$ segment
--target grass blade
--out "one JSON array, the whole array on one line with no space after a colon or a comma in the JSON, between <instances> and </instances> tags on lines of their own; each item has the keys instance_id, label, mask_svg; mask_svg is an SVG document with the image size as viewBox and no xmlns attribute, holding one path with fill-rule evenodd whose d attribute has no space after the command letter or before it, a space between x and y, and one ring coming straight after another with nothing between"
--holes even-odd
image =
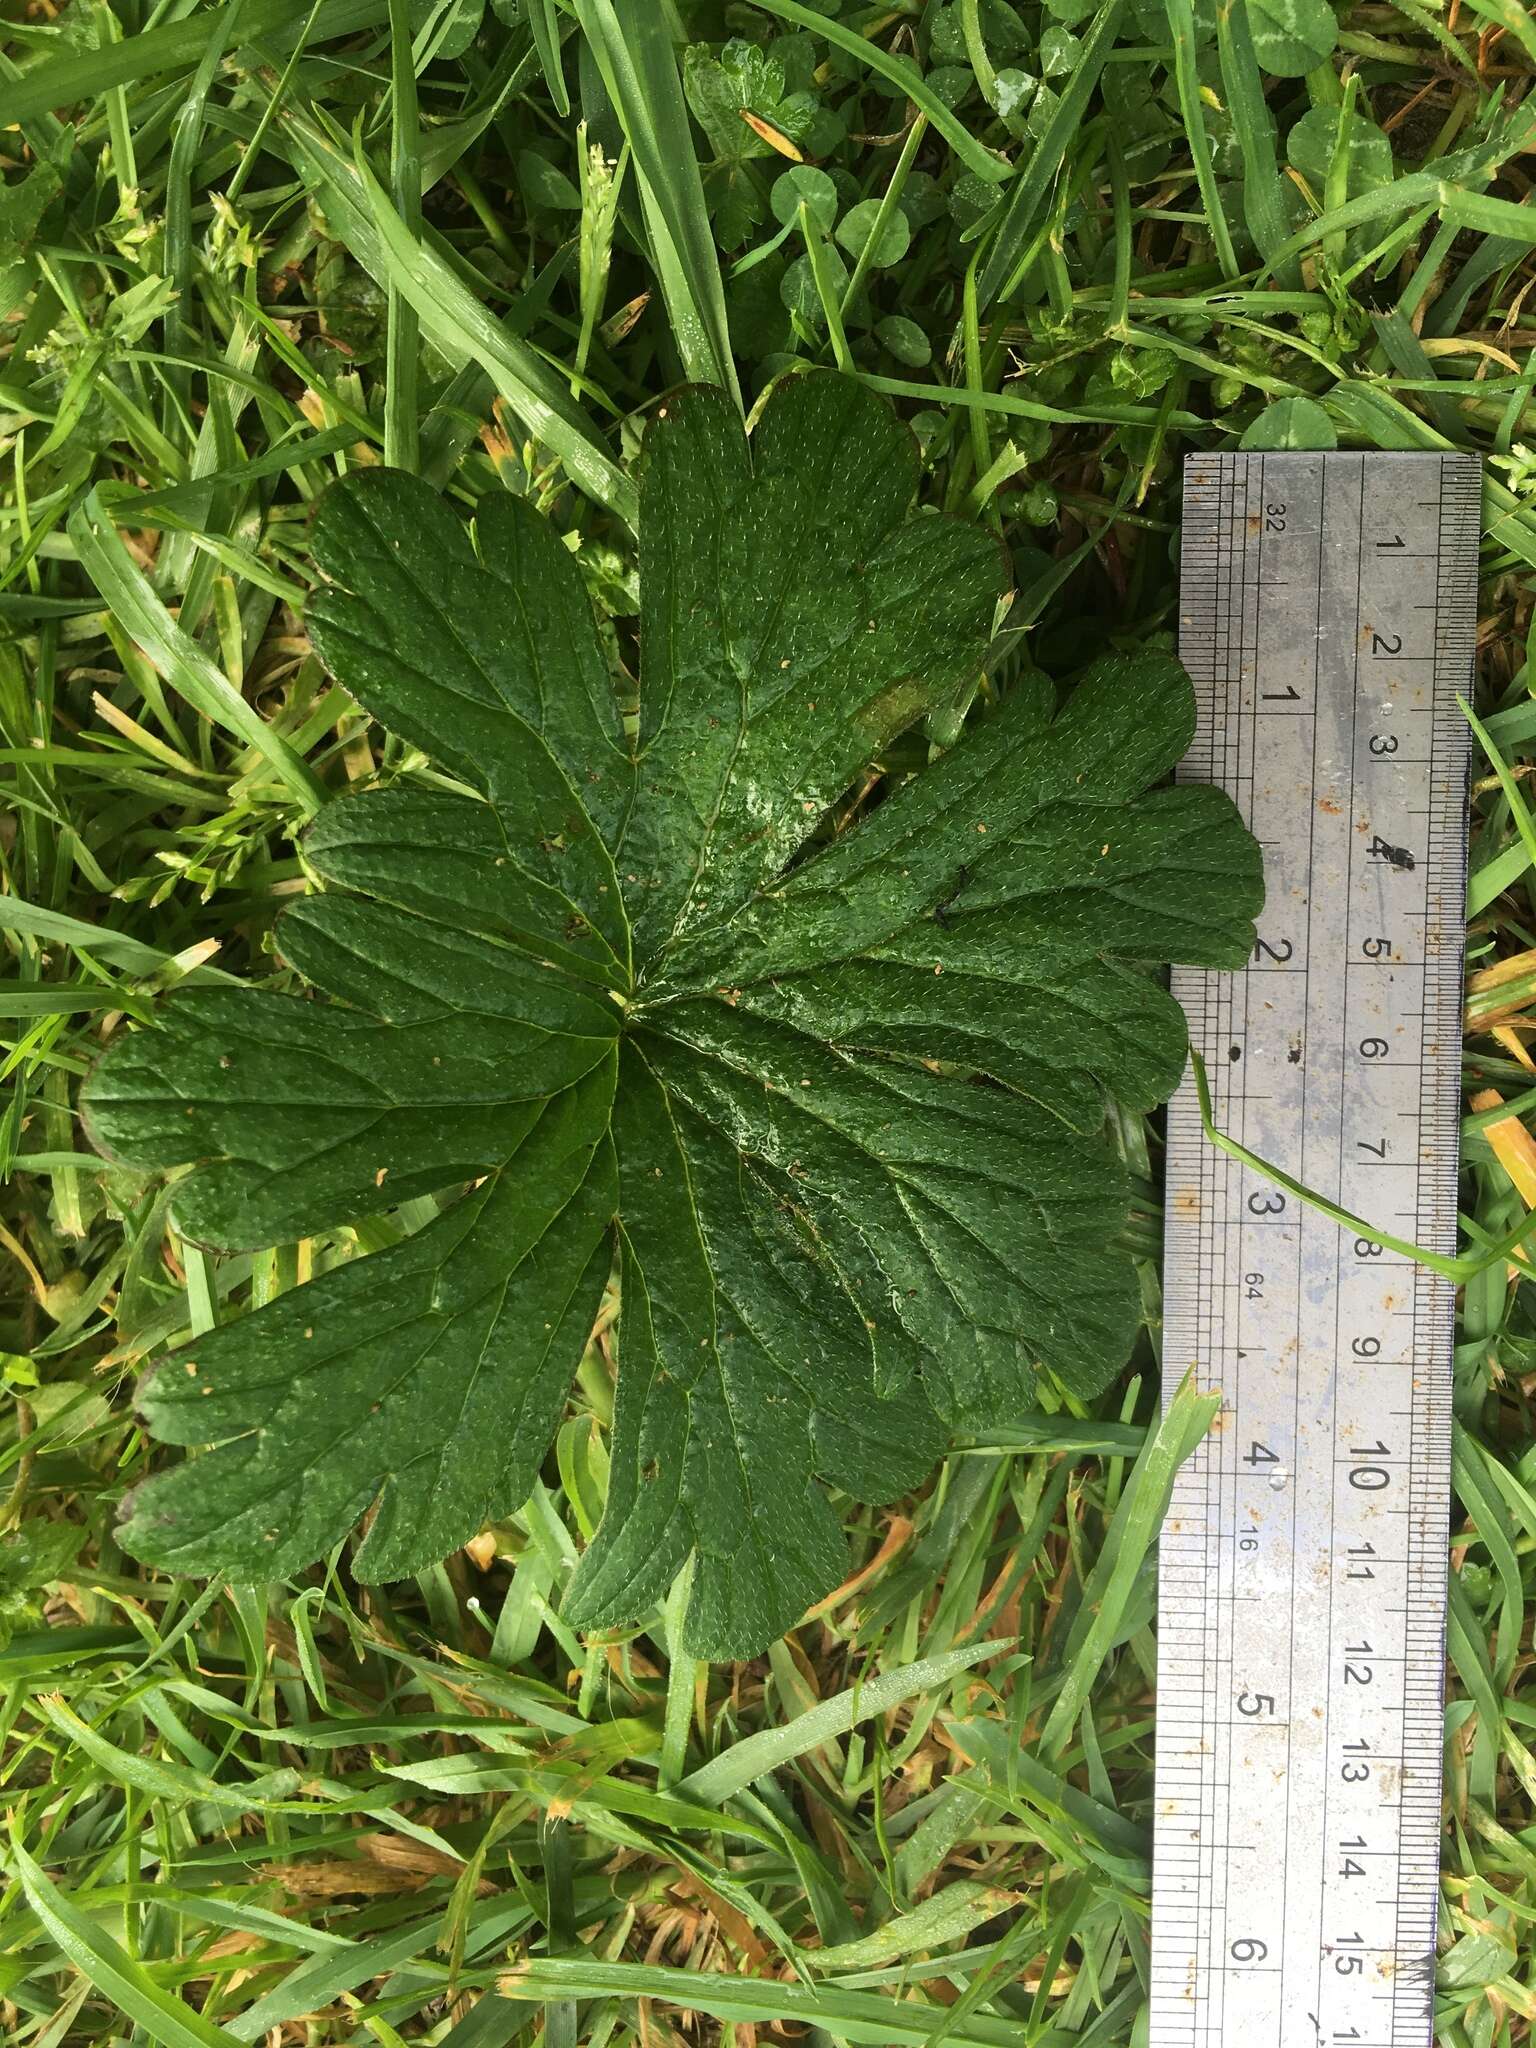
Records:
<instances>
[{"instance_id":1,"label":"grass blade","mask_svg":"<svg viewBox=\"0 0 1536 2048\"><path fill-rule=\"evenodd\" d=\"M656 1965L609 1963L585 1956L574 1960L533 1960L517 1967L501 1979L501 1988L510 1996L532 2000L568 1997L587 1999L611 1995L630 2000L651 1998L739 2025L820 2027L836 2039L871 2044L871 2048L924 2048L945 2020L946 2008L914 1997L897 2002L872 1993L762 1979L719 1976ZM1018 2048L1021 2033L1017 2020L971 2014L944 2033L950 2048Z\"/></svg>"},{"instance_id":2,"label":"grass blade","mask_svg":"<svg viewBox=\"0 0 1536 2048\"><path fill-rule=\"evenodd\" d=\"M403 231L419 241L422 229L422 176L421 141L414 48L406 0L389 0L391 39L391 188ZM419 448L416 377L420 335L418 315L396 284L389 290L384 450L386 463L413 471L418 468Z\"/></svg>"},{"instance_id":3,"label":"grass blade","mask_svg":"<svg viewBox=\"0 0 1536 2048\"><path fill-rule=\"evenodd\" d=\"M570 115L570 101L564 78L560 55L560 31L553 0L527 0L525 14L544 77L549 87L556 113L564 118Z\"/></svg>"},{"instance_id":4,"label":"grass blade","mask_svg":"<svg viewBox=\"0 0 1536 2048\"><path fill-rule=\"evenodd\" d=\"M90 51L74 51L42 61L0 88L0 125L21 124L54 108L88 100L113 88L166 74L200 58L211 36L217 34L216 17L234 12L232 3L221 9L201 10L194 18L167 23ZM314 32L319 37L339 37L378 25L387 16L387 0L322 0ZM295 18L291 0L250 0L239 15L242 36L255 39L282 32Z\"/></svg>"},{"instance_id":5,"label":"grass blade","mask_svg":"<svg viewBox=\"0 0 1536 2048\"><path fill-rule=\"evenodd\" d=\"M1273 119L1268 106L1245 9L1219 6L1216 11L1219 62L1228 111L1242 156L1244 217L1253 241L1283 287L1292 289L1300 282L1296 259L1281 254L1288 233L1282 201L1284 188L1274 146Z\"/></svg>"},{"instance_id":6,"label":"grass blade","mask_svg":"<svg viewBox=\"0 0 1536 2048\"><path fill-rule=\"evenodd\" d=\"M803 29L811 29L902 90L972 172L990 184L1001 184L1012 174L1007 162L980 144L948 106L926 83L914 64L881 48L874 40L827 15L791 0L760 0L763 10ZM1117 11L1121 0L1111 0L1112 11Z\"/></svg>"},{"instance_id":7,"label":"grass blade","mask_svg":"<svg viewBox=\"0 0 1536 2048\"><path fill-rule=\"evenodd\" d=\"M163 967L171 956L128 935L118 933L10 895L0 896L0 929L32 937L46 944L59 944L93 955L140 975L153 975Z\"/></svg>"},{"instance_id":8,"label":"grass blade","mask_svg":"<svg viewBox=\"0 0 1536 2048\"><path fill-rule=\"evenodd\" d=\"M9 1851L30 1907L68 1960L122 2012L165 2048L241 2048L236 2038L166 1992L97 1922L81 1912L50 1880L14 1836Z\"/></svg>"},{"instance_id":9,"label":"grass blade","mask_svg":"<svg viewBox=\"0 0 1536 2048\"><path fill-rule=\"evenodd\" d=\"M1081 126L1086 106L1117 37L1125 0L1108 0L1098 9L1077 54L1075 68L1029 158L1016 175L1004 214L996 229L978 279L978 305L984 311L1011 287L1014 273L1039 222L1039 216L1073 138Z\"/></svg>"},{"instance_id":10,"label":"grass blade","mask_svg":"<svg viewBox=\"0 0 1536 2048\"><path fill-rule=\"evenodd\" d=\"M940 1690L961 1672L990 1657L1006 1654L1011 1644L993 1641L946 1652L939 1656L897 1668L839 1694L781 1726L744 1739L677 1783L676 1796L716 1807L763 1776L871 1718L920 1695Z\"/></svg>"},{"instance_id":11,"label":"grass blade","mask_svg":"<svg viewBox=\"0 0 1536 2048\"><path fill-rule=\"evenodd\" d=\"M819 1972L865 1970L966 1937L977 1927L1022 1904L1021 1895L998 1886L962 1880L942 1888L913 1909L854 1941L828 1948L802 1951L804 1965Z\"/></svg>"},{"instance_id":12,"label":"grass blade","mask_svg":"<svg viewBox=\"0 0 1536 2048\"><path fill-rule=\"evenodd\" d=\"M328 218L362 265L381 285L397 288L419 315L424 330L451 355L468 354L478 361L533 436L559 456L580 488L632 525L637 514L634 487L610 459L560 383L534 353L514 337L473 294L427 239L412 237L369 168L346 158L311 120L287 108L278 117L297 168L323 195Z\"/></svg>"},{"instance_id":13,"label":"grass blade","mask_svg":"<svg viewBox=\"0 0 1536 2048\"><path fill-rule=\"evenodd\" d=\"M575 0L576 15L630 142L658 276L686 378L720 385L741 403L722 283L686 106L665 14L655 8L629 8L621 15L611 0Z\"/></svg>"},{"instance_id":14,"label":"grass blade","mask_svg":"<svg viewBox=\"0 0 1536 2048\"><path fill-rule=\"evenodd\" d=\"M1536 247L1536 213L1527 205L1464 189L1463 185L1428 172L1414 172L1324 212L1281 244L1272 262L1277 266L1326 238L1370 221L1388 219L1422 206L1432 210L1447 224L1504 237L1524 248Z\"/></svg>"},{"instance_id":15,"label":"grass blade","mask_svg":"<svg viewBox=\"0 0 1536 2048\"><path fill-rule=\"evenodd\" d=\"M193 639L176 623L126 549L94 488L70 517L67 527L80 559L108 607L165 680L196 710L265 758L305 815L312 813L326 801L328 792L308 764L263 720Z\"/></svg>"},{"instance_id":16,"label":"grass blade","mask_svg":"<svg viewBox=\"0 0 1536 2048\"><path fill-rule=\"evenodd\" d=\"M1185 1377L1133 1467L1098 1556L1085 1584L1082 1603L1060 1656L1067 1676L1042 1733L1041 1749L1048 1758L1059 1758L1071 1736L1096 1677L1114 1641L1141 1567L1157 1537L1177 1471L1207 1432L1221 1403L1220 1393L1199 1394L1192 1371Z\"/></svg>"},{"instance_id":17,"label":"grass blade","mask_svg":"<svg viewBox=\"0 0 1536 2048\"><path fill-rule=\"evenodd\" d=\"M1181 114L1189 144L1198 186L1223 275L1231 279L1239 273L1231 236L1217 185L1201 99L1197 65L1196 38L1193 0L1165 0L1170 35L1173 41L1175 79Z\"/></svg>"}]
</instances>

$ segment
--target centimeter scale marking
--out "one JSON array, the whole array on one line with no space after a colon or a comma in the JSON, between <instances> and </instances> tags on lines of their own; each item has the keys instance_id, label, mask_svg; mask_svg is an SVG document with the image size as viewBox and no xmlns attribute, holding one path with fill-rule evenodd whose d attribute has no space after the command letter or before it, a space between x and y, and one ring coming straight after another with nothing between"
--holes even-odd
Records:
<instances>
[{"instance_id":1,"label":"centimeter scale marking","mask_svg":"<svg viewBox=\"0 0 1536 2048\"><path fill-rule=\"evenodd\" d=\"M1179 1474L1161 1541L1150 2048L1424 2048L1429 2039L1439 1854L1453 1291L1442 1277L1334 1224L1205 1143L1189 1079L1168 1112L1164 1378L1170 1391L1188 1370L1223 1399L1213 1432ZM1175 972L1173 983L1210 1076L1219 1128L1393 1235L1455 1251L1468 735L1454 698L1468 687L1474 648L1480 466L1464 454L1250 454L1190 457L1186 463L1180 648L1200 701L1197 734L1182 774L1226 787L1264 847L1268 894L1253 958L1242 973Z\"/></svg>"}]
</instances>

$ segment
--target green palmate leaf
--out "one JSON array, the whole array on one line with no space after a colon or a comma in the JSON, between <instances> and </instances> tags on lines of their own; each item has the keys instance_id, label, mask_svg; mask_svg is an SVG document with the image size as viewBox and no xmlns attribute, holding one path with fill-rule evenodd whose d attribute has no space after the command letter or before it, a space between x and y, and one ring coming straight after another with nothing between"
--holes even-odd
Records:
<instances>
[{"instance_id":1,"label":"green palmate leaf","mask_svg":"<svg viewBox=\"0 0 1536 2048\"><path fill-rule=\"evenodd\" d=\"M804 142L816 117L816 101L809 93L787 91L784 61L773 52L739 37L727 43L717 56L707 44L691 44L684 53L683 80L688 104L709 142L714 160L703 178L721 248L739 248L765 216L767 181L753 160L777 156L770 134L793 146Z\"/></svg>"},{"instance_id":2,"label":"green palmate leaf","mask_svg":"<svg viewBox=\"0 0 1536 2048\"><path fill-rule=\"evenodd\" d=\"M1149 966L1241 962L1261 893L1259 855L1221 794L1159 785L1190 739L1193 693L1174 661L1152 653L1100 662L1064 701L1018 686L951 751L903 781L865 774L900 733L977 672L1002 581L996 543L966 523L911 512L917 457L907 431L858 383L818 373L779 386L749 440L722 392L689 389L659 411L640 465L642 674L636 713L607 669L574 558L527 503L503 496L482 507L473 532L419 480L375 469L336 486L319 512L310 632L327 665L370 711L477 793L407 780L328 803L304 839L321 889L283 915L282 954L329 1002L230 989L182 994L107 1056L85 1090L88 1123L105 1150L144 1167L194 1166L174 1200L180 1228L215 1248L281 1242L430 1194L441 1213L403 1243L332 1271L163 1360L142 1395L146 1421L161 1440L214 1448L155 1478L134 1497L123 1540L146 1559L263 1578L304 1565L375 1507L355 1567L367 1579L419 1570L529 1493L615 1261L623 1300L607 1512L567 1594L566 1617L589 1628L641 1618L695 1556L686 1646L698 1656L753 1653L837 1582L845 1554L828 1487L879 1502L916 1484L950 1433L1016 1421L1043 1366L1086 1395L1119 1369L1138 1320L1131 1263L1113 1248L1128 1192L1101 1128L1107 1096L1141 1109L1167 1095L1184 1063L1183 1020Z\"/></svg>"},{"instance_id":3,"label":"green palmate leaf","mask_svg":"<svg viewBox=\"0 0 1536 2048\"><path fill-rule=\"evenodd\" d=\"M684 53L683 77L688 104L704 131L718 160L725 162L774 154L774 146L744 117L750 114L795 145L806 140L816 113L816 100L807 92L788 92L784 62L776 52L739 37L725 44L717 56L706 44L691 44Z\"/></svg>"}]
</instances>

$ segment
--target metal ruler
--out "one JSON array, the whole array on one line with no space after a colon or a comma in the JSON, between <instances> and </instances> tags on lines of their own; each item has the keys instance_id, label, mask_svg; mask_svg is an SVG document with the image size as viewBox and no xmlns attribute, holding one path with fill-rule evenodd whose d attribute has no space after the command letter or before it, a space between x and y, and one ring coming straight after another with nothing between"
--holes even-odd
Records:
<instances>
[{"instance_id":1,"label":"metal ruler","mask_svg":"<svg viewBox=\"0 0 1536 2048\"><path fill-rule=\"evenodd\" d=\"M1428 2042L1437 1915L1454 1291L1443 1277L1332 1222L1205 1142L1189 1080L1168 1112L1164 1374L1170 1392L1188 1370L1223 1399L1213 1432L1180 1473L1161 1540L1150 2048L1422 2048ZM1189 458L1185 474L1180 650L1200 700L1197 736L1181 773L1228 790L1264 847L1268 894L1252 961L1240 973L1175 972L1173 984L1212 1082L1216 1123L1255 1152L1389 1233L1446 1253L1455 1251L1468 735L1454 698L1468 688L1474 647L1480 465L1465 454L1236 454Z\"/></svg>"}]
</instances>

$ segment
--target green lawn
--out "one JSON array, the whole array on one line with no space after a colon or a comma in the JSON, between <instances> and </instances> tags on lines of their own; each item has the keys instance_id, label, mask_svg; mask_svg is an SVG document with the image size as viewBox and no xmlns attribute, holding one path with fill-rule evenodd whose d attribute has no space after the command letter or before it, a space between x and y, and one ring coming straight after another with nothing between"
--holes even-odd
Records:
<instances>
[{"instance_id":1,"label":"green lawn","mask_svg":"<svg viewBox=\"0 0 1536 2048\"><path fill-rule=\"evenodd\" d=\"M1107 648L1172 644L1180 457L1191 447L1469 448L1487 457L1478 705L1490 749L1474 794L1463 1210L1496 1237L1536 1204L1536 1085L1536 827L1524 798L1536 724L1526 659L1536 545L1533 24L1519 0L1237 0L1220 15L1208 0L813 0L4 0L0 8L0 913L3 1033L0 1558L0 2039L24 2048L241 2042L289 2048L790 2042L1107 2044L1138 2037L1148 1930L1161 1156L1157 1119L1121 1118L1147 1326L1123 1381L1091 1405L1055 1396L1016 1429L959 1445L914 1499L846 1512L853 1577L762 1658L731 1667L670 1654L686 1587L638 1633L582 1640L560 1619L560 1594L600 1509L614 1394L610 1296L543 1479L524 1508L418 1579L361 1588L342 1553L295 1581L235 1589L146 1571L113 1541L124 1492L163 1458L133 1419L132 1383L146 1358L386 1238L398 1220L250 1255L211 1257L169 1230L165 1186L102 1163L74 1111L101 1044L188 975L289 988L270 930L307 875L293 835L319 795L414 765L325 672L304 633L312 508L335 476L385 461L420 471L465 513L504 488L533 498L569 539L615 654L630 654L637 597L625 469L655 408L684 380L723 383L749 408L794 363L850 369L898 404L922 443L925 501L987 522L1009 550L1016 596L986 686L1073 675ZM1536 1336L1526 1295L1495 1265L1466 1286L1457 1356L1458 1434L1438 2028L1458 2048L1525 2040L1536 2012L1536 1777L1525 1604L1536 1569Z\"/></svg>"}]
</instances>

